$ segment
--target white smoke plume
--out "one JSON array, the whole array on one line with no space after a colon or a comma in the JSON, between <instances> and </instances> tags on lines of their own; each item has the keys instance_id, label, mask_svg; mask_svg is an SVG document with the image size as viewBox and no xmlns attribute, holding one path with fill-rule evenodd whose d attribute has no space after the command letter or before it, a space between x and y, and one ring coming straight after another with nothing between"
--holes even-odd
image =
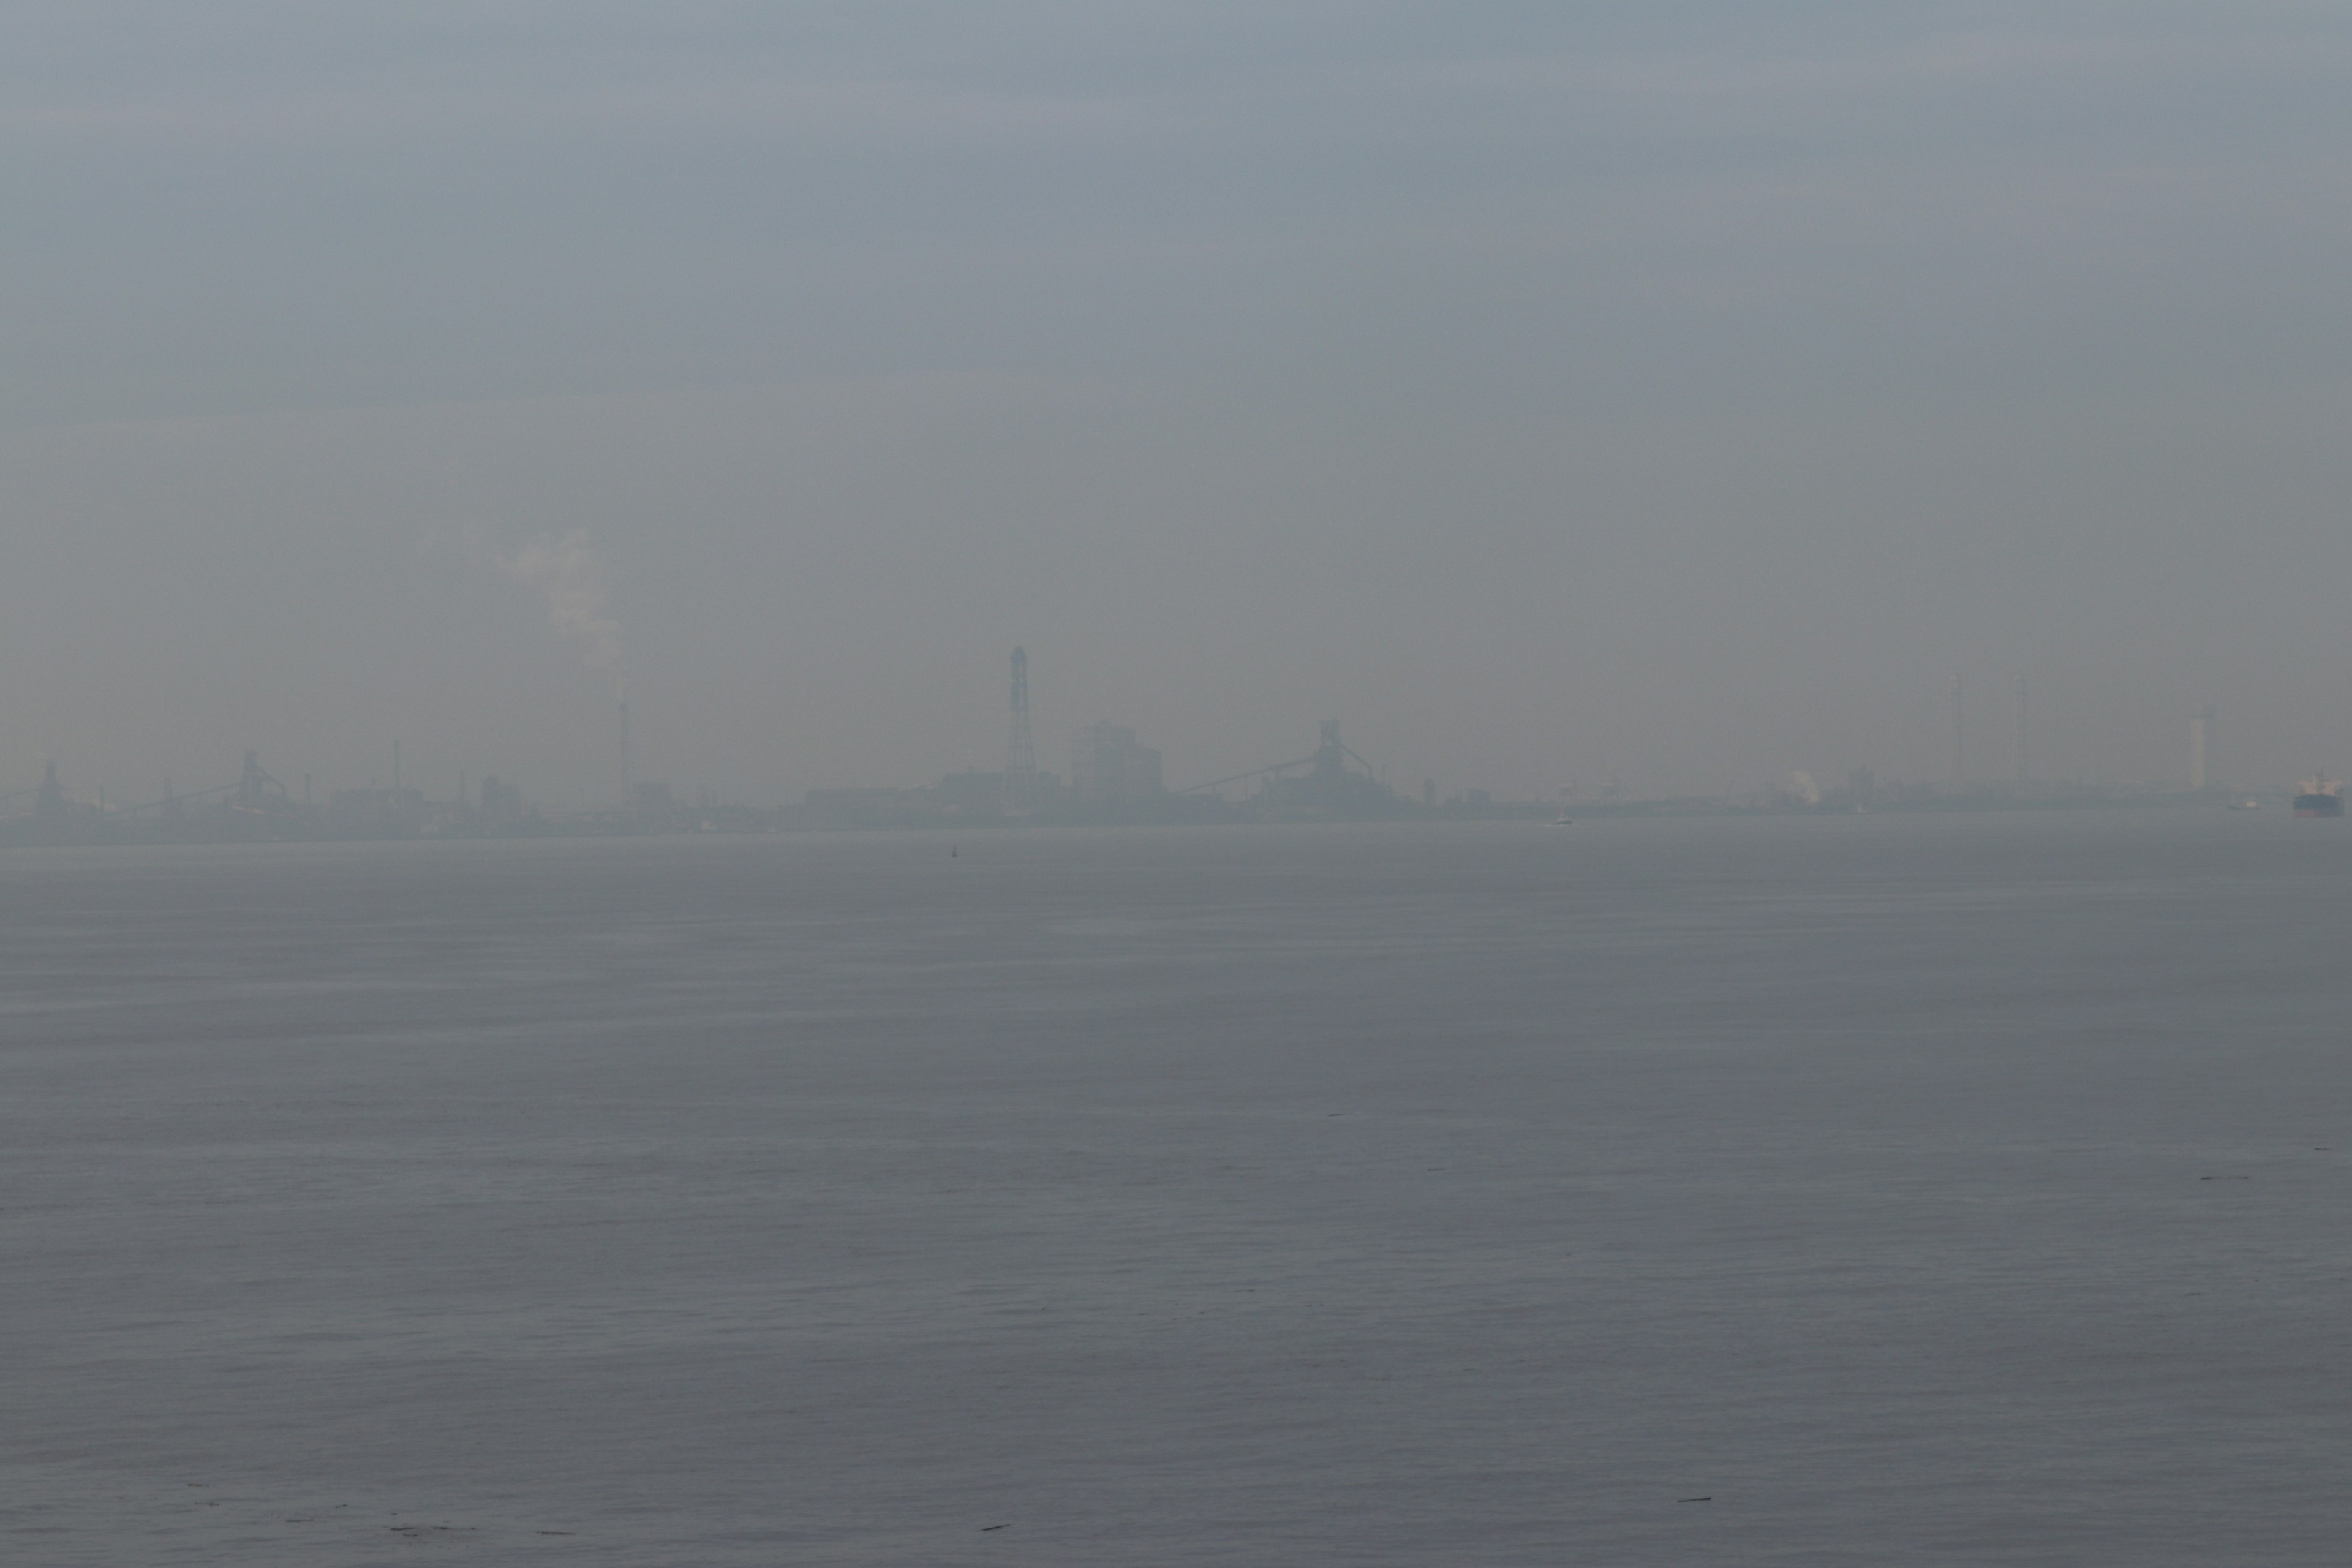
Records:
<instances>
[{"instance_id":1,"label":"white smoke plume","mask_svg":"<svg viewBox=\"0 0 2352 1568\"><path fill-rule=\"evenodd\" d=\"M612 676L617 696L621 689L623 641L621 625L611 616L602 562L583 533L576 532L559 538L551 536L535 541L512 556L499 560L499 569L511 579L545 595L550 621L560 636L578 646L587 665Z\"/></svg>"}]
</instances>

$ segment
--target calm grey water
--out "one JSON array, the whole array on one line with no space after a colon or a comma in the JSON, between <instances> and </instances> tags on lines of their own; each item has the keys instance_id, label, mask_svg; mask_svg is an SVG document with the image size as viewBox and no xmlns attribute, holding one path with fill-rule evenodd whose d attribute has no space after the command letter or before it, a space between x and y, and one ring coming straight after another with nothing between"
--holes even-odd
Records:
<instances>
[{"instance_id":1,"label":"calm grey water","mask_svg":"<svg viewBox=\"0 0 2352 1568\"><path fill-rule=\"evenodd\" d=\"M1865 1563L2339 1563L2347 1552L2352 1397L2345 1235L2352 1185L2352 827L2260 812L1074 832L871 837L33 851L0 855L0 1560L11 1564Z\"/></svg>"}]
</instances>

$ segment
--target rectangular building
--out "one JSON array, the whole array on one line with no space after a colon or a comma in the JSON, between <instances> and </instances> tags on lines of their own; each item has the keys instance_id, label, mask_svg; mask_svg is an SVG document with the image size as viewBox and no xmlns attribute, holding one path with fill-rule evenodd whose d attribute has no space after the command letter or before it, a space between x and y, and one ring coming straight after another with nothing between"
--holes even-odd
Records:
<instances>
[{"instance_id":1,"label":"rectangular building","mask_svg":"<svg viewBox=\"0 0 2352 1568\"><path fill-rule=\"evenodd\" d=\"M1080 810L1089 812L1116 812L1155 801L1164 793L1160 752L1139 744L1134 730L1105 721L1079 727L1074 738L1072 786Z\"/></svg>"}]
</instances>

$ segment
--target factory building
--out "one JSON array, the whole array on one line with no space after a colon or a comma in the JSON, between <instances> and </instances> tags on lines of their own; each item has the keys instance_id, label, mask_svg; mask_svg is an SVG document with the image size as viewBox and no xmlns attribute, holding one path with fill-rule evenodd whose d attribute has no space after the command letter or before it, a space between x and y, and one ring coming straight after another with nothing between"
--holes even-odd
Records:
<instances>
[{"instance_id":1,"label":"factory building","mask_svg":"<svg viewBox=\"0 0 2352 1568\"><path fill-rule=\"evenodd\" d=\"M1079 810L1088 814L1116 814L1158 802L1164 794L1161 753L1156 749L1139 745L1134 730L1105 721L1081 726L1074 736L1072 785Z\"/></svg>"}]
</instances>

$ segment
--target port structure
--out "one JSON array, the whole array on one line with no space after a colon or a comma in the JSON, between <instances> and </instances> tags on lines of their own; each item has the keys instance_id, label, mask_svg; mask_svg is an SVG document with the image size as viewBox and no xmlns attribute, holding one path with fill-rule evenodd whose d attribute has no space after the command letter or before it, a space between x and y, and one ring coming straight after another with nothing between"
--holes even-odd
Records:
<instances>
[{"instance_id":1,"label":"port structure","mask_svg":"<svg viewBox=\"0 0 2352 1568\"><path fill-rule=\"evenodd\" d=\"M1213 778L1203 785L1185 785L1182 790L1173 790L1173 795L1199 795L1203 790L1222 790L1232 783L1248 783L1253 778L1267 778L1297 769L1307 769L1307 777L1327 781L1350 774L1348 761L1364 770L1363 781L1377 781L1370 763L1348 748L1339 736L1339 720L1324 720L1321 742L1311 757L1299 757L1292 762L1281 762L1225 778Z\"/></svg>"},{"instance_id":2,"label":"port structure","mask_svg":"<svg viewBox=\"0 0 2352 1568\"><path fill-rule=\"evenodd\" d=\"M278 813L291 810L293 803L283 784L260 767L256 751L247 750L243 755L243 773L238 784L229 791L234 810L255 813ZM167 786L165 805L174 799Z\"/></svg>"}]
</instances>

